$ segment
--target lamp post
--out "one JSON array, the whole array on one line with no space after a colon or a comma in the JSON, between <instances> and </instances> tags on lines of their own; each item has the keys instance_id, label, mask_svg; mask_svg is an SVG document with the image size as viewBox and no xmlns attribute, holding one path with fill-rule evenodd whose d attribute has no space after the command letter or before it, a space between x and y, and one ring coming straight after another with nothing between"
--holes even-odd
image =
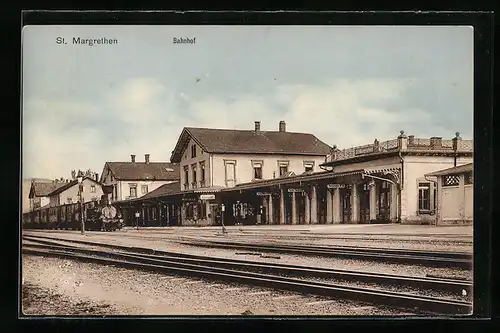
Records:
<instances>
[{"instance_id":1,"label":"lamp post","mask_svg":"<svg viewBox=\"0 0 500 333\"><path fill-rule=\"evenodd\" d=\"M83 182L83 178L80 174L77 178L79 189L78 187L79 206L79 213L81 228L81 233L82 235L85 234L85 223L83 215L82 198L83 187L82 180Z\"/></svg>"},{"instance_id":2,"label":"lamp post","mask_svg":"<svg viewBox=\"0 0 500 333\"><path fill-rule=\"evenodd\" d=\"M221 206L221 221L222 229L222 233L227 233L226 229L224 225L224 218L225 206L223 203Z\"/></svg>"}]
</instances>

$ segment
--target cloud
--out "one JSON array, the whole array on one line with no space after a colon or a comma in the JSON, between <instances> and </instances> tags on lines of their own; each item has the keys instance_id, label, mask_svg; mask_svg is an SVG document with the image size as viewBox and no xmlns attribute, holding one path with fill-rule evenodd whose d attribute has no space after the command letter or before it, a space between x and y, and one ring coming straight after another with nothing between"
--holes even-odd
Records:
<instances>
[{"instance_id":1,"label":"cloud","mask_svg":"<svg viewBox=\"0 0 500 333\"><path fill-rule=\"evenodd\" d=\"M136 154L141 162L143 154L149 153L154 161L168 161L183 126L219 128L253 129L253 121L261 121L262 130L277 130L279 121L285 119L288 131L312 133L329 145L335 144L340 148L370 143L376 138L382 141L395 138L401 129L418 137L427 137L432 135L453 136L452 132L433 124L431 114L426 110L408 107L396 110L384 106L406 99L411 90L408 86L409 79L374 79L358 80L338 79L325 84L305 85L277 85L264 95L250 93L225 95L224 93L203 95L178 91L166 82L150 77L138 77L126 81L112 90L103 93L103 98L90 103L39 99L27 100L25 106L23 142L23 168L24 176L57 178L61 176L69 176L70 170L75 168L90 169L100 172L106 161L127 161L130 154Z\"/></svg>"}]
</instances>

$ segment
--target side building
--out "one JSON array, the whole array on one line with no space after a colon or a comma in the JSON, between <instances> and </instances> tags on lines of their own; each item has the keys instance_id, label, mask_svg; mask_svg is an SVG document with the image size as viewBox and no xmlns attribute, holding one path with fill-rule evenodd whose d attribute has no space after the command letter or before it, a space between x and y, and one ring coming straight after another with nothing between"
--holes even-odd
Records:
<instances>
[{"instance_id":1,"label":"side building","mask_svg":"<svg viewBox=\"0 0 500 333\"><path fill-rule=\"evenodd\" d=\"M88 177L83 177L81 184L79 184L78 180L73 180L56 189L48 194L49 198L49 207L53 207L80 202L84 203L92 201L100 201L103 194L104 194L103 185L95 179Z\"/></svg>"},{"instance_id":2,"label":"side building","mask_svg":"<svg viewBox=\"0 0 500 333\"><path fill-rule=\"evenodd\" d=\"M66 185L68 181L48 180L43 179L39 180L32 180L30 184L29 195L28 193L29 203L29 207L28 211L31 211L39 209L43 207L48 207L50 200L50 193L61 187ZM24 206L22 211L25 212ZM25 204L25 201L22 202Z\"/></svg>"},{"instance_id":3,"label":"side building","mask_svg":"<svg viewBox=\"0 0 500 333\"><path fill-rule=\"evenodd\" d=\"M100 180L104 185L113 187L109 196L110 202L114 202L139 198L161 186L179 181L179 166L177 163L157 162L150 162L150 155L146 153L144 162L136 162L136 155L131 155L131 162L106 162L101 175Z\"/></svg>"}]
</instances>

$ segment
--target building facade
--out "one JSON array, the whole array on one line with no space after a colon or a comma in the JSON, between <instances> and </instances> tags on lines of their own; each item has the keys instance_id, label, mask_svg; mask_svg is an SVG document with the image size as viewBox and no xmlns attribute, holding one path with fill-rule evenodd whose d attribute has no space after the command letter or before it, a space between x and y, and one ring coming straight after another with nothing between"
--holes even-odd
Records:
<instances>
[{"instance_id":1,"label":"building facade","mask_svg":"<svg viewBox=\"0 0 500 333\"><path fill-rule=\"evenodd\" d=\"M28 196L29 200L29 212L49 205L50 201L50 193L61 187L66 185L68 183L65 181L51 180L39 179L35 180L31 180L29 192ZM23 199L23 205L25 202Z\"/></svg>"},{"instance_id":2,"label":"building facade","mask_svg":"<svg viewBox=\"0 0 500 333\"><path fill-rule=\"evenodd\" d=\"M469 224L473 223L474 204L474 182L473 163L469 163L463 165L433 172L425 176L430 179L434 178L436 180L432 180L437 188L437 193L435 221L435 225L456 224Z\"/></svg>"},{"instance_id":3,"label":"building facade","mask_svg":"<svg viewBox=\"0 0 500 333\"><path fill-rule=\"evenodd\" d=\"M175 163L157 162L150 162L150 158L149 154L145 154L145 158L144 162L136 162L135 155L131 155L131 162L106 162L103 169L100 180L104 185L112 187L112 191L109 195L110 202L114 202L139 198L163 185L178 182L179 178L179 165Z\"/></svg>"},{"instance_id":4,"label":"building facade","mask_svg":"<svg viewBox=\"0 0 500 333\"><path fill-rule=\"evenodd\" d=\"M92 201L100 201L103 194L104 194L103 185L94 179L87 177L83 177L81 187L77 180L73 180L56 189L49 194L49 206L52 207L80 202L84 203Z\"/></svg>"},{"instance_id":5,"label":"building facade","mask_svg":"<svg viewBox=\"0 0 500 333\"><path fill-rule=\"evenodd\" d=\"M183 225L196 224L215 224L215 211L219 205L222 189L235 188L240 184L258 182L264 180L292 177L296 175L309 174L321 170L319 166L324 162L331 149L328 145L318 139L313 134L287 132L285 121L280 121L277 131L261 131L260 122L256 121L254 130L239 130L192 128L184 128L172 153L171 162L179 163L181 191L183 196L181 207L181 217Z\"/></svg>"}]
</instances>

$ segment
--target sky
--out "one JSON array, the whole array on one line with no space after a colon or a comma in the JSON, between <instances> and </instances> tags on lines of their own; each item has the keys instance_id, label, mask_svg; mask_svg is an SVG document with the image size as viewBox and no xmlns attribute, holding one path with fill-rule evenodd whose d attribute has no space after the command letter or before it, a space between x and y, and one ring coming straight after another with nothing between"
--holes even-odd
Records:
<instances>
[{"instance_id":1,"label":"sky","mask_svg":"<svg viewBox=\"0 0 500 333\"><path fill-rule=\"evenodd\" d=\"M276 131L280 120L286 121L287 131L311 133L324 142L342 149L396 138L401 130L420 139L435 136L451 139L457 131L464 140L473 138L473 28L464 26L137 26L26 26L22 34L22 168L23 178L68 178L72 169L89 169L101 173L106 161L129 161L131 153L144 162L144 154L151 154L151 161L168 161L183 127L203 127L253 130L255 121L260 121L262 130ZM72 37L117 39L118 44L89 46L72 43ZM195 44L174 44L174 38L196 37ZM56 44L57 37L64 37L66 44Z\"/></svg>"}]
</instances>

